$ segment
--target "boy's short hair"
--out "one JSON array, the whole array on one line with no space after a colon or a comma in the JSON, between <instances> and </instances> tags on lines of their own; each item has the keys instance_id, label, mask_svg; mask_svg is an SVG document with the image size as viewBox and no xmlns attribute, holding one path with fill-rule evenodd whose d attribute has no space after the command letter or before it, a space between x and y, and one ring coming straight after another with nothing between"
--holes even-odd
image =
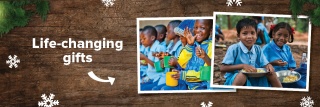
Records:
<instances>
[{"instance_id":1,"label":"boy's short hair","mask_svg":"<svg viewBox=\"0 0 320 107\"><path fill-rule=\"evenodd\" d=\"M257 24L253 19L245 18L243 19L242 19L239 21L238 22L236 26L237 33L240 34L240 32L242 28L248 26L252 26L257 32Z\"/></svg>"},{"instance_id":2,"label":"boy's short hair","mask_svg":"<svg viewBox=\"0 0 320 107\"><path fill-rule=\"evenodd\" d=\"M166 33L167 31L166 26L162 24L158 25L156 25L155 28L159 28L161 32L162 32ZM158 31L158 33L159 33L159 32Z\"/></svg>"},{"instance_id":3,"label":"boy's short hair","mask_svg":"<svg viewBox=\"0 0 320 107\"><path fill-rule=\"evenodd\" d=\"M156 30L158 29L159 31L156 31L160 34L163 34L163 38L160 40L165 40L166 36L167 29L165 25L161 24L159 25L157 25L155 26ZM158 34L158 36L159 36L159 35Z\"/></svg>"},{"instance_id":4,"label":"boy's short hair","mask_svg":"<svg viewBox=\"0 0 320 107\"><path fill-rule=\"evenodd\" d=\"M178 26L179 26L179 24L183 21L179 20L173 20L171 21L170 21L168 25L170 25L174 27L173 29Z\"/></svg>"},{"instance_id":5,"label":"boy's short hair","mask_svg":"<svg viewBox=\"0 0 320 107\"><path fill-rule=\"evenodd\" d=\"M147 32L150 33L150 34L155 36L156 39L157 37L157 33L156 29L152 26L148 26L150 25L146 26L143 28L143 32L149 31Z\"/></svg>"}]
</instances>

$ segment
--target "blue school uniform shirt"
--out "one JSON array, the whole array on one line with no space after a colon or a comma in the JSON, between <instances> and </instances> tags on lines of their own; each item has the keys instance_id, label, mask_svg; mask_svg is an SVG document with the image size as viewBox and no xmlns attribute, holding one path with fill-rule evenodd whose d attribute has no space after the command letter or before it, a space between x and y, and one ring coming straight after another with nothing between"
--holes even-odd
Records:
<instances>
[{"instance_id":1,"label":"blue school uniform shirt","mask_svg":"<svg viewBox=\"0 0 320 107\"><path fill-rule=\"evenodd\" d=\"M256 68L262 68L269 63L263 54L261 50L260 46L256 45L253 45L251 49L252 50L248 50L244 44L240 41L239 43L231 45L228 49L224 58L222 62L224 64L229 65L246 64L250 65ZM228 72L225 74L225 78L227 78L234 75L234 73L238 73L238 70L237 70L233 72Z\"/></svg>"},{"instance_id":2,"label":"blue school uniform shirt","mask_svg":"<svg viewBox=\"0 0 320 107\"><path fill-rule=\"evenodd\" d=\"M170 48L173 44L173 40L170 40L167 46L166 47L167 50L169 46Z\"/></svg>"},{"instance_id":3,"label":"blue school uniform shirt","mask_svg":"<svg viewBox=\"0 0 320 107\"><path fill-rule=\"evenodd\" d=\"M265 39L266 44L268 44L270 41L270 37L268 36L268 32L267 28L262 24L264 23L258 23L257 28L258 29L260 29L263 33L263 35ZM260 37L258 37L256 41L256 44L260 44L258 45L262 44L262 41Z\"/></svg>"},{"instance_id":4,"label":"blue school uniform shirt","mask_svg":"<svg viewBox=\"0 0 320 107\"><path fill-rule=\"evenodd\" d=\"M287 65L283 66L273 66L275 70L276 71L285 70L289 70L287 69L291 68L295 69L296 67L296 62L292 54L290 47L286 44L284 44L282 48L278 47L274 41L272 40L269 44L265 45L262 50L266 58L269 62L274 62L272 61L279 60L286 61L287 63Z\"/></svg>"},{"instance_id":5,"label":"blue school uniform shirt","mask_svg":"<svg viewBox=\"0 0 320 107\"><path fill-rule=\"evenodd\" d=\"M166 42L167 41L162 41L164 42L160 42L160 46L161 44L162 46L167 47Z\"/></svg>"},{"instance_id":6,"label":"blue school uniform shirt","mask_svg":"<svg viewBox=\"0 0 320 107\"><path fill-rule=\"evenodd\" d=\"M152 82L157 82L155 81L159 80L159 83L157 84L161 84L165 83L165 79L163 80L164 79L158 80L162 77L166 77L165 76L164 72L156 72L155 68L153 67L149 64L148 63L148 68L146 72L147 76L148 77L154 81ZM166 51L166 47L162 45L160 45L159 41L156 40L152 45L149 50L148 53L147 58L154 62L156 62L160 60L156 57L152 56L152 53L155 52L164 52Z\"/></svg>"},{"instance_id":7,"label":"blue school uniform shirt","mask_svg":"<svg viewBox=\"0 0 320 107\"><path fill-rule=\"evenodd\" d=\"M220 27L221 26L217 25L215 27L215 35L218 35L220 33L218 31Z\"/></svg>"},{"instance_id":8,"label":"blue school uniform shirt","mask_svg":"<svg viewBox=\"0 0 320 107\"><path fill-rule=\"evenodd\" d=\"M172 43L169 47L168 45L166 52L168 52L171 56L172 54L172 57L178 58L183 47L182 44L181 40L177 41L177 42L173 47L173 45ZM170 71L170 68L165 68L166 73L167 72Z\"/></svg>"},{"instance_id":9,"label":"blue school uniform shirt","mask_svg":"<svg viewBox=\"0 0 320 107\"><path fill-rule=\"evenodd\" d=\"M175 43L173 47L173 43L169 46L167 48L166 52L167 52L173 56L177 58L178 58L183 47L182 44L181 40L180 40L176 42L176 45Z\"/></svg>"},{"instance_id":10,"label":"blue school uniform shirt","mask_svg":"<svg viewBox=\"0 0 320 107\"><path fill-rule=\"evenodd\" d=\"M139 75L143 76L146 75L146 71L148 67L149 66L140 64L140 72L141 74ZM140 45L140 53L144 54L146 57L149 49L147 48L149 47L146 47L142 45Z\"/></svg>"}]
</instances>

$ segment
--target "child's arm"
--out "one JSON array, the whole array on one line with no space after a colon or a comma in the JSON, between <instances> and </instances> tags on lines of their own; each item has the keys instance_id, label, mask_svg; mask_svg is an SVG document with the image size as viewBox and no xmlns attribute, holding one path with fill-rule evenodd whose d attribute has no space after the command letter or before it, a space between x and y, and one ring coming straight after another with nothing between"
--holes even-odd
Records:
<instances>
[{"instance_id":1,"label":"child's arm","mask_svg":"<svg viewBox=\"0 0 320 107\"><path fill-rule=\"evenodd\" d=\"M273 66L270 64L268 64L264 67L268 70L266 71L269 71L270 74L273 74L275 72Z\"/></svg>"},{"instance_id":2,"label":"child's arm","mask_svg":"<svg viewBox=\"0 0 320 107\"><path fill-rule=\"evenodd\" d=\"M153 68L154 66L154 62L149 59L144 55L141 53L140 54L140 60L145 60L147 64L150 64Z\"/></svg>"},{"instance_id":3,"label":"child's arm","mask_svg":"<svg viewBox=\"0 0 320 107\"><path fill-rule=\"evenodd\" d=\"M231 45L228 49L220 67L220 71L223 72L232 72L236 70L240 70L243 69L248 72L255 72L256 70L255 68L249 65L245 64L235 64L235 59L236 61L239 53L238 52L242 50L238 50L237 45Z\"/></svg>"},{"instance_id":4,"label":"child's arm","mask_svg":"<svg viewBox=\"0 0 320 107\"><path fill-rule=\"evenodd\" d=\"M208 50L208 56L206 53L199 45L196 49L196 55L203 60L205 61L203 62L205 62L207 66L211 66L211 57L210 59L211 55L211 48L209 45Z\"/></svg>"}]
</instances>

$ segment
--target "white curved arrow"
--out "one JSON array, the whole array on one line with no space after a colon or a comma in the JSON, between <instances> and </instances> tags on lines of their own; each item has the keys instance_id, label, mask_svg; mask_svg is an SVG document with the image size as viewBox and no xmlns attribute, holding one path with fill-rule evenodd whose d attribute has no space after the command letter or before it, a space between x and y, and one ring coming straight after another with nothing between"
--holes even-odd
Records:
<instances>
[{"instance_id":1,"label":"white curved arrow","mask_svg":"<svg viewBox=\"0 0 320 107\"><path fill-rule=\"evenodd\" d=\"M105 80L98 77L92 72L94 71L90 71L88 74L92 79L100 82L110 82L112 86L115 80L116 79L112 77L108 77L109 80Z\"/></svg>"}]
</instances>

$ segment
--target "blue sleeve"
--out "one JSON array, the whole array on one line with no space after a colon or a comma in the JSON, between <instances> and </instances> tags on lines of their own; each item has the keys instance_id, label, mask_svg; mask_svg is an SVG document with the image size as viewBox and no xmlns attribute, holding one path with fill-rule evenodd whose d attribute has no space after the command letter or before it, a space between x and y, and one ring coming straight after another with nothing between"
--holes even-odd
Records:
<instances>
[{"instance_id":1,"label":"blue sleeve","mask_svg":"<svg viewBox=\"0 0 320 107\"><path fill-rule=\"evenodd\" d=\"M269 49L271 49L267 46L270 46L268 44L266 45L262 48L262 52L266 59L270 62L271 62L270 60L270 56L269 58L271 52L270 51Z\"/></svg>"},{"instance_id":2,"label":"blue sleeve","mask_svg":"<svg viewBox=\"0 0 320 107\"><path fill-rule=\"evenodd\" d=\"M181 71L184 70L180 65L181 64L177 64L174 68L177 70Z\"/></svg>"},{"instance_id":3,"label":"blue sleeve","mask_svg":"<svg viewBox=\"0 0 320 107\"><path fill-rule=\"evenodd\" d=\"M162 45L158 45L157 52L166 52L166 47Z\"/></svg>"},{"instance_id":4,"label":"blue sleeve","mask_svg":"<svg viewBox=\"0 0 320 107\"><path fill-rule=\"evenodd\" d=\"M296 62L292 54L290 47L288 45L287 49L288 47L287 51L288 50L287 52L288 56L288 60L289 58L288 63L290 68L296 68Z\"/></svg>"},{"instance_id":5,"label":"blue sleeve","mask_svg":"<svg viewBox=\"0 0 320 107\"><path fill-rule=\"evenodd\" d=\"M237 50L236 45L231 45L228 49L224 58L222 62L222 64L232 65L236 63L234 61L236 57L236 54L239 54L237 53L236 52L236 48Z\"/></svg>"},{"instance_id":6,"label":"blue sleeve","mask_svg":"<svg viewBox=\"0 0 320 107\"><path fill-rule=\"evenodd\" d=\"M259 23L257 26L257 28L263 31L264 29L264 27L262 23Z\"/></svg>"},{"instance_id":7,"label":"blue sleeve","mask_svg":"<svg viewBox=\"0 0 320 107\"><path fill-rule=\"evenodd\" d=\"M175 57L178 58L183 48L183 46L181 44L177 49L174 54Z\"/></svg>"},{"instance_id":8,"label":"blue sleeve","mask_svg":"<svg viewBox=\"0 0 320 107\"><path fill-rule=\"evenodd\" d=\"M272 49L271 45L267 44L263 47L263 49L262 50L264 55L266 58L268 62L273 62L273 61L281 59L281 58L278 57L277 52L277 51L272 50Z\"/></svg>"},{"instance_id":9,"label":"blue sleeve","mask_svg":"<svg viewBox=\"0 0 320 107\"><path fill-rule=\"evenodd\" d=\"M261 49L260 46L256 46L258 56L259 62L260 65L258 66L262 67L266 66L269 62L264 54Z\"/></svg>"}]
</instances>

